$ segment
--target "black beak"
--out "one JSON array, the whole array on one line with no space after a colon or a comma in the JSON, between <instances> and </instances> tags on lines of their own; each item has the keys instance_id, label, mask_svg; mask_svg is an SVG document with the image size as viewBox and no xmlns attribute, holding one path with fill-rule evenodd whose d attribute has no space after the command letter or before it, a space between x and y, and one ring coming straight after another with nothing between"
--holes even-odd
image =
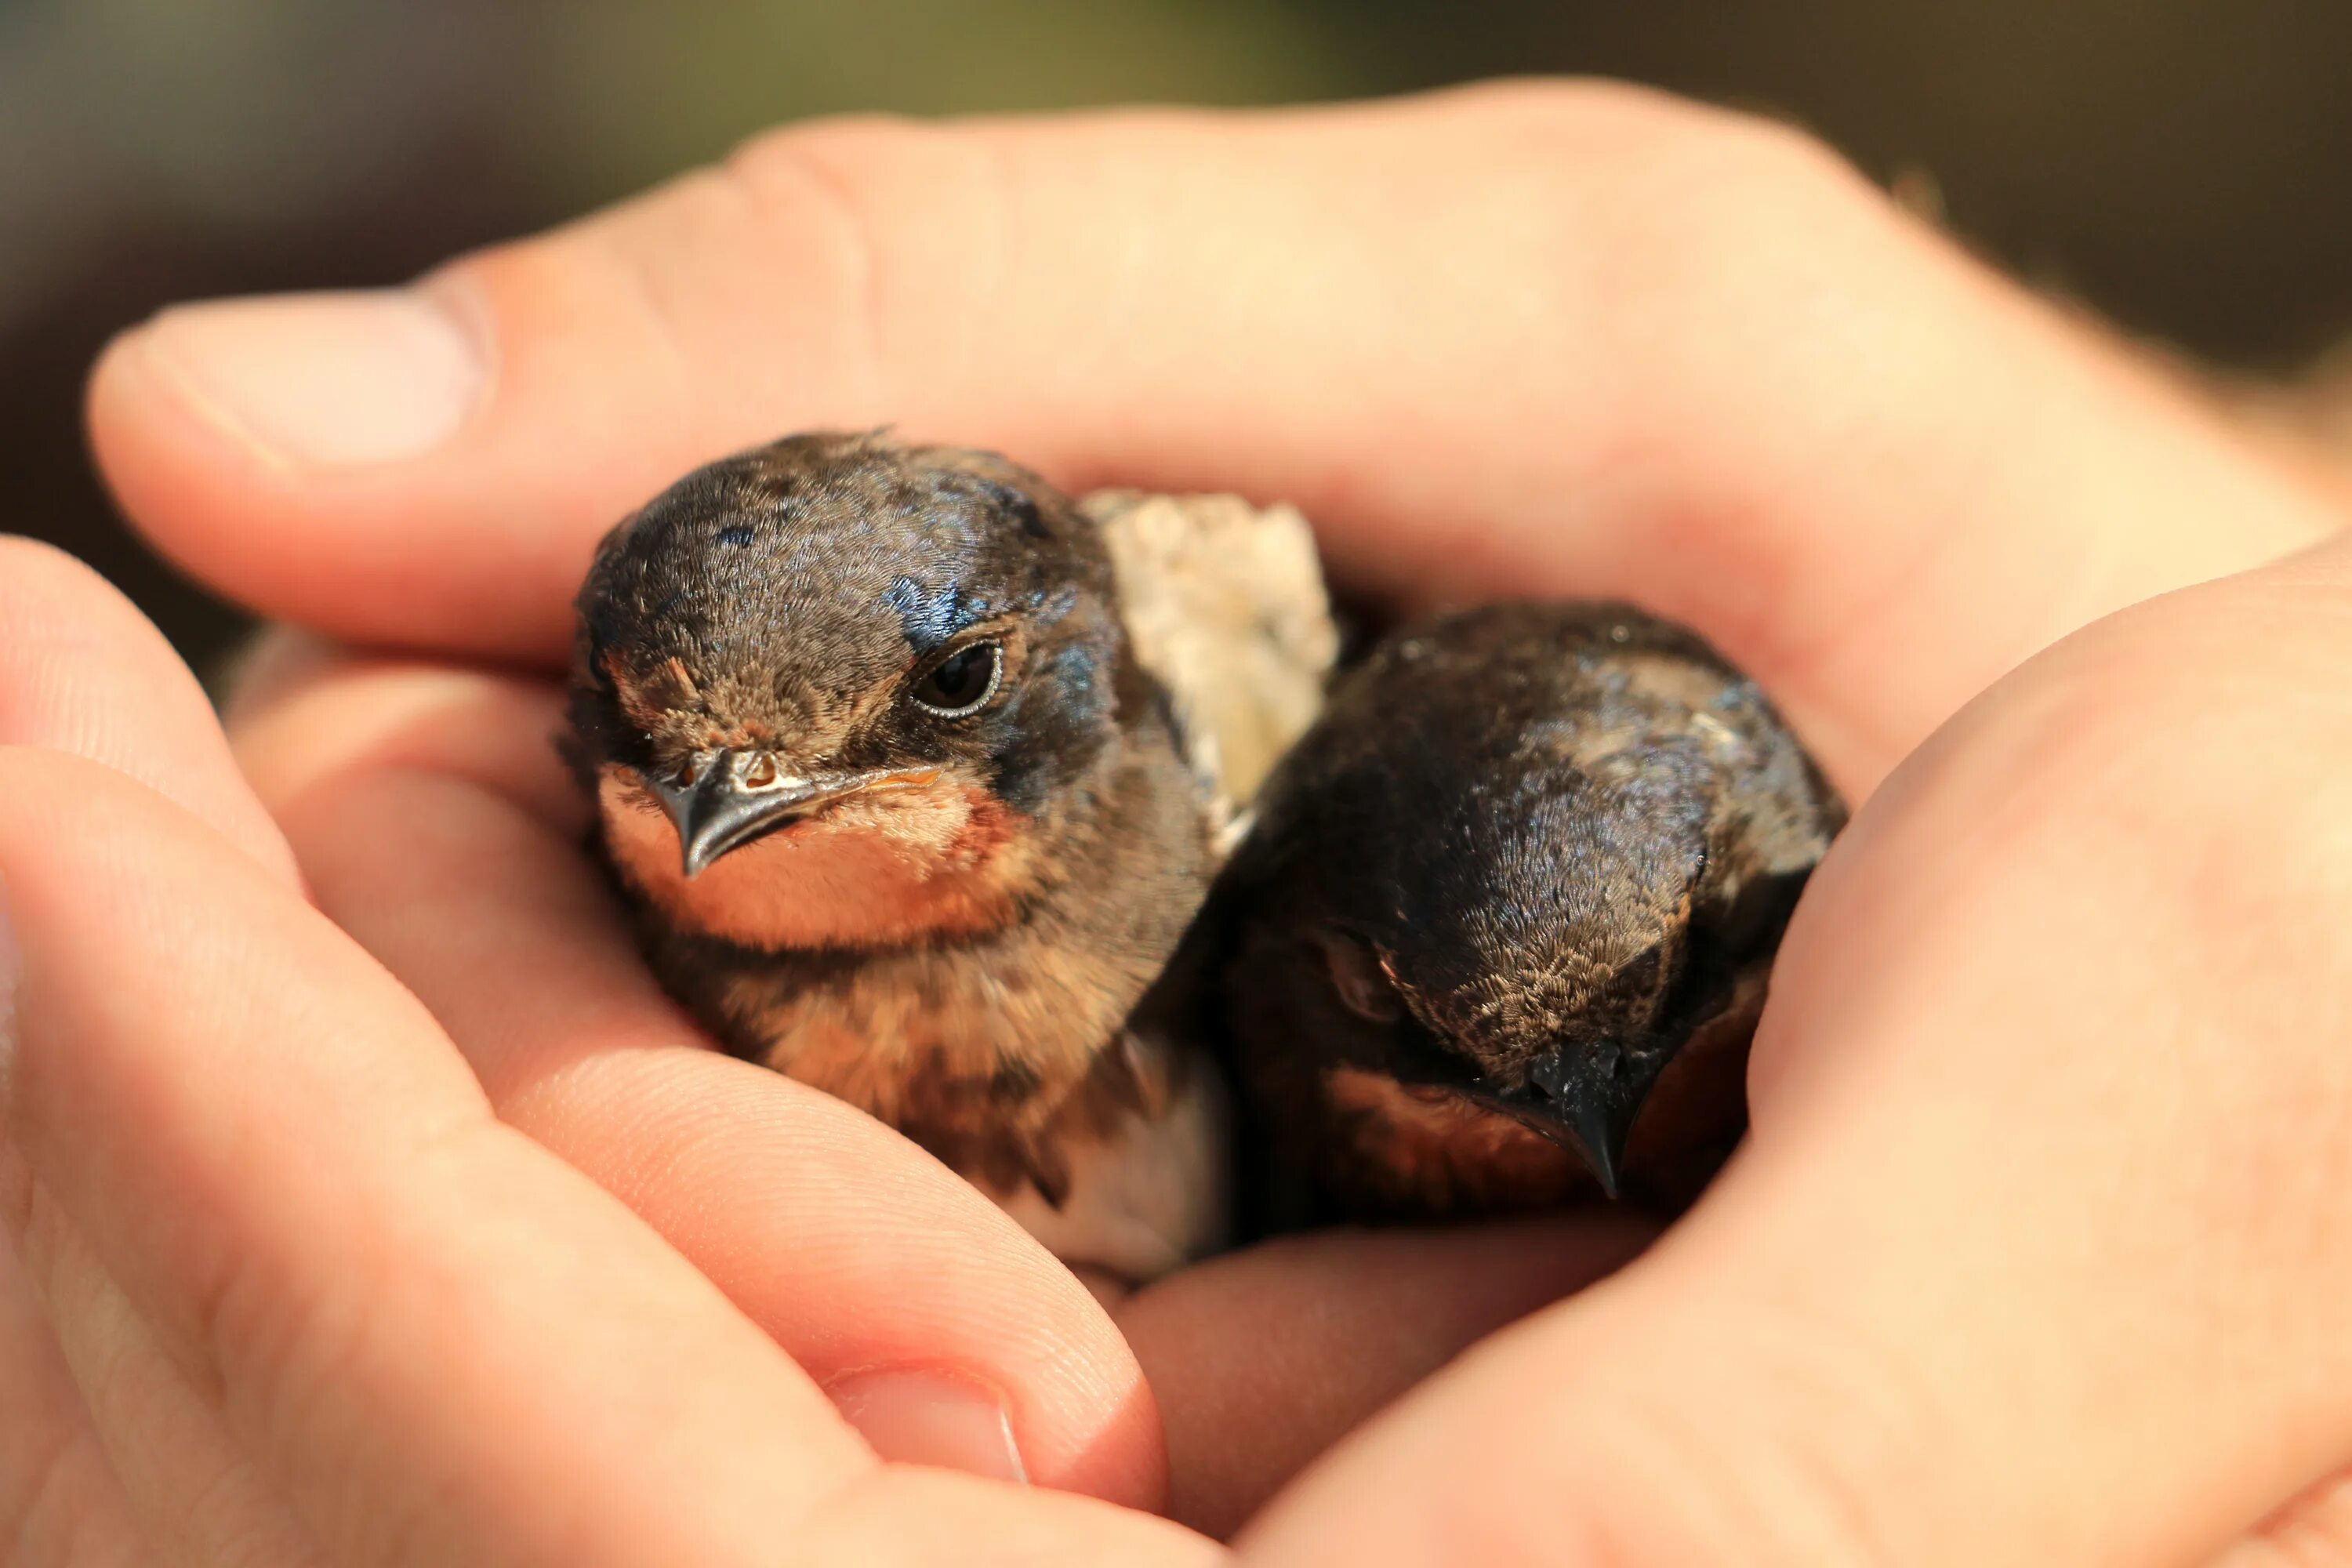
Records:
<instances>
[{"instance_id":1,"label":"black beak","mask_svg":"<svg viewBox=\"0 0 2352 1568\"><path fill-rule=\"evenodd\" d=\"M1525 1089L1483 1098L1489 1104L1578 1152L1610 1199L1619 1197L1626 1142L1641 1110L1672 1053L1666 1049L1636 1052L1614 1044L1561 1046L1534 1062Z\"/></svg>"},{"instance_id":2,"label":"black beak","mask_svg":"<svg viewBox=\"0 0 2352 1568\"><path fill-rule=\"evenodd\" d=\"M727 853L806 816L830 803L878 782L867 775L818 775L800 779L779 773L763 785L747 785L737 775L732 753L720 752L689 785L665 780L651 781L651 788L677 831L681 846L683 875L692 879Z\"/></svg>"}]
</instances>

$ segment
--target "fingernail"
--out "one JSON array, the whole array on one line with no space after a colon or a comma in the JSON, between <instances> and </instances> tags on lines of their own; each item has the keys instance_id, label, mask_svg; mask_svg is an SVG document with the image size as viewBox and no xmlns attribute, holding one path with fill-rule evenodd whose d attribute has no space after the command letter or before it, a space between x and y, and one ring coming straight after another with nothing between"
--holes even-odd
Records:
<instances>
[{"instance_id":1,"label":"fingernail","mask_svg":"<svg viewBox=\"0 0 2352 1568\"><path fill-rule=\"evenodd\" d=\"M826 1391L845 1417L885 1460L951 1468L992 1479L1026 1482L1028 1477L1015 1442L1006 1405L995 1392L979 1381L931 1369L887 1369L849 1374L830 1384Z\"/></svg>"},{"instance_id":2,"label":"fingernail","mask_svg":"<svg viewBox=\"0 0 2352 1568\"><path fill-rule=\"evenodd\" d=\"M385 462L426 453L457 434L480 400L488 377L477 335L442 299L413 289L278 296L201 303L169 309L142 331L143 345L153 363L205 417L281 467L347 466Z\"/></svg>"}]
</instances>

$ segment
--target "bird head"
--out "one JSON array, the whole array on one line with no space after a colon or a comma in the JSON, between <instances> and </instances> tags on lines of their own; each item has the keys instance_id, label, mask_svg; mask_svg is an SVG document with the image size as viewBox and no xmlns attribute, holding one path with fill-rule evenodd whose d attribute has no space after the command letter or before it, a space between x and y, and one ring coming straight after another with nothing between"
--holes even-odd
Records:
<instances>
[{"instance_id":1,"label":"bird head","mask_svg":"<svg viewBox=\"0 0 2352 1568\"><path fill-rule=\"evenodd\" d=\"M1616 1194L1627 1140L1640 1110L1677 1046L1677 988L1685 982L1692 900L1705 868L1704 825L1648 816L1642 793L1534 775L1462 796L1428 837L1401 837L1382 879L1391 896L1353 899L1336 887L1296 921L1302 985L1324 990L1325 1062L1331 1068L1380 1073L1419 1100L1498 1113L1573 1150L1605 1192Z\"/></svg>"},{"instance_id":2,"label":"bird head","mask_svg":"<svg viewBox=\"0 0 2352 1568\"><path fill-rule=\"evenodd\" d=\"M1742 877L1723 832L1722 785L1703 744L1673 733L1628 736L1620 726L1555 710L1559 689L1544 669L1578 657L1558 638L1509 637L1514 611L1502 607L1385 645L1336 687L1324 714L1265 790L1256 827L1235 864L1230 901L1245 927L1232 982L1247 1051L1303 1056L1318 1077L1312 1089L1339 1114L1405 1099L1465 1124L1502 1117L1571 1151L1606 1193L1617 1193L1629 1137L1654 1088L1697 1025L1722 1010L1738 979L1720 955L1747 948L1744 933L1785 918L1801 880Z\"/></svg>"},{"instance_id":3,"label":"bird head","mask_svg":"<svg viewBox=\"0 0 2352 1568\"><path fill-rule=\"evenodd\" d=\"M608 535L581 593L573 680L573 760L596 793L605 843L624 878L687 929L758 947L853 945L997 921L1047 869L1031 850L1032 831L1116 732L1129 676L1109 562L1092 526L1066 498L1024 469L987 453L901 445L872 434L794 437L697 470Z\"/></svg>"}]
</instances>

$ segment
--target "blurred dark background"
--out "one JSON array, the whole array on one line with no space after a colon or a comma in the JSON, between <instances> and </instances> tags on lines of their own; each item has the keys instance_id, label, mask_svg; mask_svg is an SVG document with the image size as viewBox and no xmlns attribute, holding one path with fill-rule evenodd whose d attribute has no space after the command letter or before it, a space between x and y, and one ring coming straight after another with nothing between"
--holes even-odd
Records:
<instances>
[{"instance_id":1,"label":"blurred dark background","mask_svg":"<svg viewBox=\"0 0 2352 1568\"><path fill-rule=\"evenodd\" d=\"M1800 120L1879 176L1937 194L1951 225L2002 264L2214 361L2271 372L2295 368L2352 326L2352 5L2331 0L1526 0L1465 5L1429 0L0 0L0 525L58 539L123 584L200 663L235 634L235 619L154 564L121 528L91 476L79 426L79 380L104 338L171 300L221 292L391 282L469 246L539 226L711 157L759 126L845 108L936 112L1150 100L1241 104L1385 93L1498 73L1575 72L1622 76Z\"/></svg>"}]
</instances>

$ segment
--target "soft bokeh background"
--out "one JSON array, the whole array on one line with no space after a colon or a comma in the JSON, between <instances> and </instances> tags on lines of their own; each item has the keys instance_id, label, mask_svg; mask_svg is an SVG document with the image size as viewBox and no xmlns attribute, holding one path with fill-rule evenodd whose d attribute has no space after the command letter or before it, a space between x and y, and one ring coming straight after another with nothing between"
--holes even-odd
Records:
<instances>
[{"instance_id":1,"label":"soft bokeh background","mask_svg":"<svg viewBox=\"0 0 2352 1568\"><path fill-rule=\"evenodd\" d=\"M1241 104L1385 93L1499 73L1571 72L1623 76L1800 119L1880 176L1938 194L1952 225L2004 264L2219 362L2288 371L2352 326L2352 4L2309 0L0 0L0 525L58 539L116 577L200 663L235 634L234 619L153 564L121 529L91 477L79 428L79 383L104 337L170 300L219 292L394 281L467 246L532 229L717 153L756 127L844 109L938 112L1148 100Z\"/></svg>"}]
</instances>

